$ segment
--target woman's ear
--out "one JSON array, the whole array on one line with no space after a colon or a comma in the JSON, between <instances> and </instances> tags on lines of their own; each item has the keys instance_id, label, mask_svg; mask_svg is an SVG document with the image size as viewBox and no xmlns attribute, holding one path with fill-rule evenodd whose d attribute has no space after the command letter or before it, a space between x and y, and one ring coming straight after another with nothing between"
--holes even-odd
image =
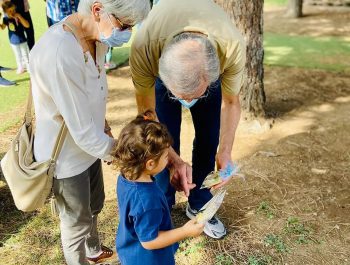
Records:
<instances>
[{"instance_id":1,"label":"woman's ear","mask_svg":"<svg viewBox=\"0 0 350 265\"><path fill-rule=\"evenodd\" d=\"M94 17L95 21L99 22L101 14L102 8L102 7L101 3L97 2L96 2L94 3L93 4L91 10L92 10L92 14Z\"/></svg>"},{"instance_id":2,"label":"woman's ear","mask_svg":"<svg viewBox=\"0 0 350 265\"><path fill-rule=\"evenodd\" d=\"M156 163L155 160L151 159L150 159L146 161L146 165L145 167L147 171L151 171L156 167Z\"/></svg>"}]
</instances>

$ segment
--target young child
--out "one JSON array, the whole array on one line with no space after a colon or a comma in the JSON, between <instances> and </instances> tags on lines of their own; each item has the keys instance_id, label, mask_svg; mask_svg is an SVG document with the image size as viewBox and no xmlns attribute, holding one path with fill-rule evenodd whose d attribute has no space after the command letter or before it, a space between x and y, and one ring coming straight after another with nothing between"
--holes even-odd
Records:
<instances>
[{"instance_id":1,"label":"young child","mask_svg":"<svg viewBox=\"0 0 350 265\"><path fill-rule=\"evenodd\" d=\"M171 143L171 139L167 130L164 125L154 121L155 116L151 111L147 111L128 124L121 132L117 143L116 152L116 163L120 170L121 174L118 178L117 185L117 194L119 209L120 220L116 240L116 246L119 258L122 265L175 265L174 255L178 247L177 242L185 238L197 236L202 233L204 225L197 224L195 220L191 220L181 227L174 229L172 225L170 213L165 196L154 180L153 176L163 170L166 166L168 162L168 149Z\"/></svg>"},{"instance_id":2,"label":"young child","mask_svg":"<svg viewBox=\"0 0 350 265\"><path fill-rule=\"evenodd\" d=\"M1 30L8 26L9 38L10 42L16 58L17 68L17 74L20 74L29 69L28 67L29 61L29 50L26 37L24 32L25 32L24 28L28 28L30 26L28 21L22 17L19 13L16 12L16 6L10 1L7 0L2 3L2 8L6 16L4 16L2 24L0 24Z\"/></svg>"}]
</instances>

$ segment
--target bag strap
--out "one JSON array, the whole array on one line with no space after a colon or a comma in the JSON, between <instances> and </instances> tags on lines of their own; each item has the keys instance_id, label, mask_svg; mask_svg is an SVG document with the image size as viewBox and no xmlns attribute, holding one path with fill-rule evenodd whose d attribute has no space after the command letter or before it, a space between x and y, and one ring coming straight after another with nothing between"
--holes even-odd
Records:
<instances>
[{"instance_id":1,"label":"bag strap","mask_svg":"<svg viewBox=\"0 0 350 265\"><path fill-rule=\"evenodd\" d=\"M53 151L51 156L51 160L52 162L56 162L59 155L63 146L67 133L68 130L64 120L63 121L63 122L58 135Z\"/></svg>"},{"instance_id":2,"label":"bag strap","mask_svg":"<svg viewBox=\"0 0 350 265\"><path fill-rule=\"evenodd\" d=\"M27 101L27 105L24 120L24 122L28 128L31 125L32 121L32 107L33 103L32 96L31 82L29 82L29 93Z\"/></svg>"},{"instance_id":3,"label":"bag strap","mask_svg":"<svg viewBox=\"0 0 350 265\"><path fill-rule=\"evenodd\" d=\"M65 20L63 22L62 20L62 25L64 25L69 28L72 32L73 35L78 42L78 43L80 42L78 36L76 29L76 27L71 23Z\"/></svg>"},{"instance_id":4,"label":"bag strap","mask_svg":"<svg viewBox=\"0 0 350 265\"><path fill-rule=\"evenodd\" d=\"M51 162L54 163L56 162L59 155L63 146L64 141L66 137L67 133L68 130L64 120L63 121L57 137L51 156ZM27 105L24 122L28 128L32 123L33 115L32 108L33 104L32 87L32 86L30 81L29 94L27 102Z\"/></svg>"}]
</instances>

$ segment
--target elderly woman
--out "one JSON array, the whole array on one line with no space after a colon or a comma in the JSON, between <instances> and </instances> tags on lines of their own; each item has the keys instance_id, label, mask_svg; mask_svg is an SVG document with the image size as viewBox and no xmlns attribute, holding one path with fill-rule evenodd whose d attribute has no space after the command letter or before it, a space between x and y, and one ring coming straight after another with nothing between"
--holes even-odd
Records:
<instances>
[{"instance_id":1,"label":"elderly woman","mask_svg":"<svg viewBox=\"0 0 350 265\"><path fill-rule=\"evenodd\" d=\"M57 163L54 182L54 192L56 196L60 219L61 237L65 259L68 265L87 264L101 261L113 255L113 251L100 244L97 228L97 216L102 209L105 197L101 167L101 159L107 161L115 143L105 118L107 95L107 87L106 76L104 69L104 59L108 46L119 46L129 41L131 34L131 27L145 18L150 10L149 0L81 0L77 12L49 29L41 38L34 47L30 56L30 65L32 88L36 117L36 136L34 144L35 156L37 161L43 161L49 159L60 128L64 119L68 129L68 133Z\"/></svg>"}]
</instances>

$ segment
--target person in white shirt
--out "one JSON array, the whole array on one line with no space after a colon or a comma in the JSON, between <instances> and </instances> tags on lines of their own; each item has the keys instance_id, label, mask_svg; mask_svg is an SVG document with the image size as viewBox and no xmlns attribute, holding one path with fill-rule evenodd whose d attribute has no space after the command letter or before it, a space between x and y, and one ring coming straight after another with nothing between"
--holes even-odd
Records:
<instances>
[{"instance_id":1,"label":"person in white shirt","mask_svg":"<svg viewBox=\"0 0 350 265\"><path fill-rule=\"evenodd\" d=\"M129 41L131 34L131 27L145 18L150 10L149 0L81 0L78 7L78 12L69 16L61 22L53 26L41 37L32 50L30 56L30 66L32 90L36 117L36 134L34 142L34 153L37 161L45 161L49 158L63 120L67 124L68 132L63 147L58 159L53 187L59 212L62 244L65 258L68 265L87 264L91 262L99 262L113 256L113 251L101 244L98 236L97 225L97 216L102 209L105 197L104 192L101 165L101 160L108 161L111 153L114 148L115 142L105 119L107 95L107 85L104 67L104 59L108 46L119 46Z\"/></svg>"}]
</instances>

